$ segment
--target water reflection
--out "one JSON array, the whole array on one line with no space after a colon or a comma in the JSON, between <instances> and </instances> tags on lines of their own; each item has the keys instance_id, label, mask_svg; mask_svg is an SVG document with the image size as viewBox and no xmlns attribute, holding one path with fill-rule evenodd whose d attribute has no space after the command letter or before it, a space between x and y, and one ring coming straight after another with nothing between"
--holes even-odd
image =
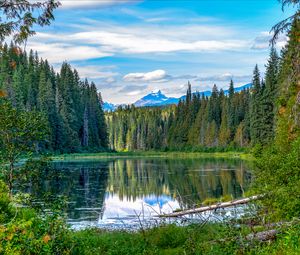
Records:
<instances>
[{"instance_id":1,"label":"water reflection","mask_svg":"<svg viewBox=\"0 0 300 255\"><path fill-rule=\"evenodd\" d=\"M74 227L88 226L115 227L138 224L139 218L148 219L160 212L168 213L181 207L189 207L208 198L218 198L222 196L229 195L233 198L241 197L243 193L247 188L250 182L249 168L243 161L223 159L113 159L93 162L88 161L82 162L53 162L54 170L45 174L38 184L30 185L29 192L37 194L42 191L52 192L57 195L64 195L68 197L69 204L67 209L69 221Z\"/></svg>"}]
</instances>

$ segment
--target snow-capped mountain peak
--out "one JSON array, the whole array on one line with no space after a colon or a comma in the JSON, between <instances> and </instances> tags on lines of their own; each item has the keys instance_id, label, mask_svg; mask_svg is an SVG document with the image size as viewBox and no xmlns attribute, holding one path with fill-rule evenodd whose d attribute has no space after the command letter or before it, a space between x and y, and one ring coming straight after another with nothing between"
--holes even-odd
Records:
<instances>
[{"instance_id":1,"label":"snow-capped mountain peak","mask_svg":"<svg viewBox=\"0 0 300 255\"><path fill-rule=\"evenodd\" d=\"M162 93L160 89L156 89L154 90L149 94L158 95L162 94Z\"/></svg>"},{"instance_id":2,"label":"snow-capped mountain peak","mask_svg":"<svg viewBox=\"0 0 300 255\"><path fill-rule=\"evenodd\" d=\"M145 96L139 100L134 103L134 105L138 107L147 106L157 106L169 104L174 104L178 102L178 99L174 98L170 98L165 96L161 91L162 90L154 90L149 94Z\"/></svg>"}]
</instances>

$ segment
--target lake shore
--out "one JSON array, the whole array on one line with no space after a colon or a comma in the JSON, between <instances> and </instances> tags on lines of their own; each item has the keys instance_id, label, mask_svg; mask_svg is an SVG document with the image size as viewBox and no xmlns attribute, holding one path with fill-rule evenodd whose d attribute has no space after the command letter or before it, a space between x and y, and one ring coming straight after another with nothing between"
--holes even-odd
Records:
<instances>
[{"instance_id":1,"label":"lake shore","mask_svg":"<svg viewBox=\"0 0 300 255\"><path fill-rule=\"evenodd\" d=\"M213 255L236 254L259 254L263 255L276 254L299 254L299 247L293 247L293 240L299 238L299 224L295 224L294 226L281 229L281 234L272 243L272 245L267 245L250 238L253 230L261 233L268 228L259 225L252 227L246 224L236 225L232 223L226 224L209 223L201 225L197 224L183 227L174 225L163 225L149 229L141 229L137 232L115 231L110 231L95 229L88 229L71 233L71 237L76 242L74 254L172 254L209 254Z\"/></svg>"},{"instance_id":2,"label":"lake shore","mask_svg":"<svg viewBox=\"0 0 300 255\"><path fill-rule=\"evenodd\" d=\"M228 152L175 152L165 152L149 151L145 152L137 151L135 152L111 152L89 153L83 153L65 154L52 156L51 159L54 161L82 160L89 160L106 159L117 158L115 159L122 158L179 158L222 158L226 159L232 158L246 160L254 160L254 156L247 152L236 152L232 151Z\"/></svg>"}]
</instances>

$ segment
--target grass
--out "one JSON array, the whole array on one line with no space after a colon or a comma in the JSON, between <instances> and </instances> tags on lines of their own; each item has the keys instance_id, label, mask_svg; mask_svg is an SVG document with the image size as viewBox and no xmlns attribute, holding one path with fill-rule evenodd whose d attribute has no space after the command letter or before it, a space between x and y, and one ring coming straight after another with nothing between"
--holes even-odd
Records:
<instances>
[{"instance_id":1,"label":"grass","mask_svg":"<svg viewBox=\"0 0 300 255\"><path fill-rule=\"evenodd\" d=\"M91 255L98 254L136 255L140 254L155 255L153 254L166 255L179 255L183 254L190 255L206 254L208 255L259 254L263 255L276 254L289 255L296 254L300 254L300 225L298 224L283 230L277 239L269 242L261 243L250 241L246 241L245 236L252 230L248 227L235 227L231 225L211 223L203 226L193 225L182 227L174 225L168 225L137 232L113 231L109 231L94 229L84 230L72 233L72 238L76 244L73 250L73 254Z\"/></svg>"},{"instance_id":2,"label":"grass","mask_svg":"<svg viewBox=\"0 0 300 255\"><path fill-rule=\"evenodd\" d=\"M99 159L122 158L167 158L198 158L237 158L245 160L251 160L254 158L250 154L243 152L218 152L210 153L212 152L207 153L203 152L166 152L149 151L145 152L114 152L88 153L84 153L66 154L54 156L51 158L55 161L68 160L92 160Z\"/></svg>"},{"instance_id":3,"label":"grass","mask_svg":"<svg viewBox=\"0 0 300 255\"><path fill-rule=\"evenodd\" d=\"M203 228L195 225L186 227L181 227L174 225L168 225L138 232L112 231L112 232L94 229L81 231L72 233L77 246L74 250L74 254L116 254L120 255L131 254L129 255L138 254L186 254L202 254L195 251L196 247L191 247L194 245L202 244L213 239L221 233L222 226L216 226L208 225Z\"/></svg>"}]
</instances>

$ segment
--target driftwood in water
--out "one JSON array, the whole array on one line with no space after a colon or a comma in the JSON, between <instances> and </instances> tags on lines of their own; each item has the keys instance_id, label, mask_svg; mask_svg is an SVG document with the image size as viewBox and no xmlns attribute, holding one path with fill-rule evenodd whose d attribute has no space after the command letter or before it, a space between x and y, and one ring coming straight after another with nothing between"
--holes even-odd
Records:
<instances>
[{"instance_id":1,"label":"driftwood in water","mask_svg":"<svg viewBox=\"0 0 300 255\"><path fill-rule=\"evenodd\" d=\"M204 212L209 211L215 210L221 208L231 207L232 206L245 204L258 199L262 197L262 195L256 195L258 196L254 196L237 200L226 202L216 204L209 206L202 207L191 209L184 210L167 214L162 214L158 216L160 217L178 217L190 214L195 214Z\"/></svg>"}]
</instances>

